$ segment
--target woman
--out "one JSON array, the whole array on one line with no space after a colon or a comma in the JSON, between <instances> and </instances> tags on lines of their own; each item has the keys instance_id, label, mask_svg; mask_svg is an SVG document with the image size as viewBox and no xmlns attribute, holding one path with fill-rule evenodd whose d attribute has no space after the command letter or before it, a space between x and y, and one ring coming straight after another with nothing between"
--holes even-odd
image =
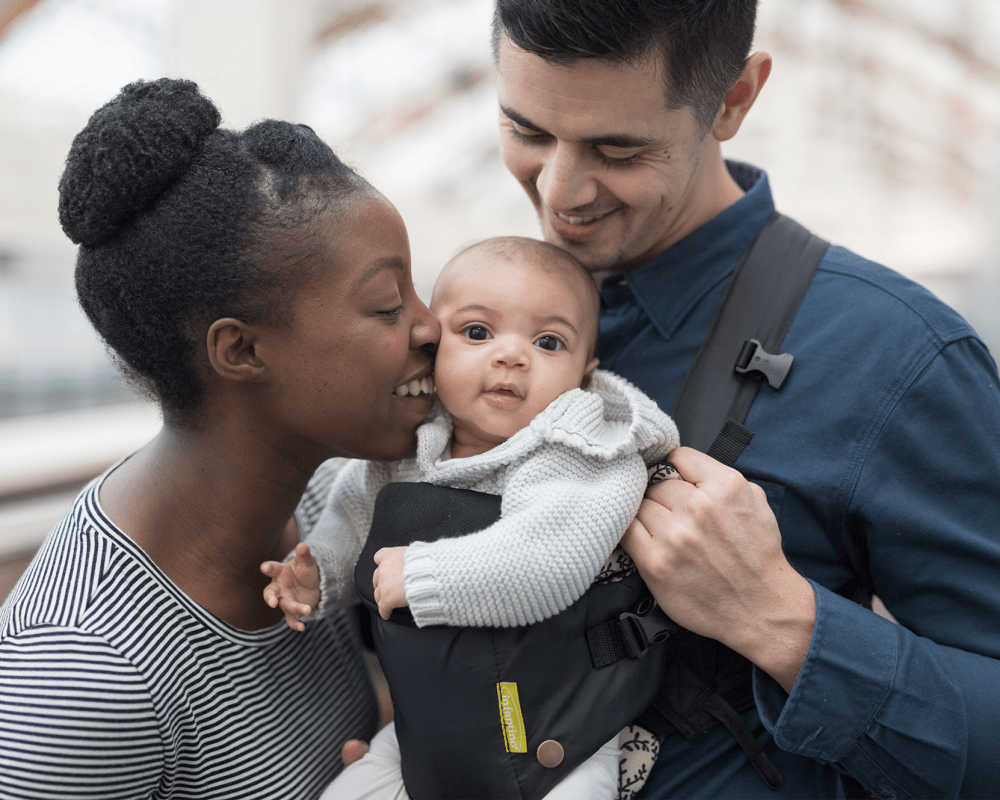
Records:
<instances>
[{"instance_id":1,"label":"woman","mask_svg":"<svg viewBox=\"0 0 1000 800\"><path fill-rule=\"evenodd\" d=\"M412 450L416 427L431 409L430 395L393 391L428 376L439 327L412 287L406 231L395 209L305 127L267 120L239 133L218 128L219 112L189 81L164 80L130 85L93 116L73 144L60 185L60 220L79 250L75 282L83 309L131 378L160 404L165 424L156 439L88 486L50 536L0 612L0 795L14 797L315 797L338 771L344 740L374 734L377 708L350 613L295 633L262 600L261 561L283 557L314 522L339 456L395 460Z\"/></svg>"}]
</instances>

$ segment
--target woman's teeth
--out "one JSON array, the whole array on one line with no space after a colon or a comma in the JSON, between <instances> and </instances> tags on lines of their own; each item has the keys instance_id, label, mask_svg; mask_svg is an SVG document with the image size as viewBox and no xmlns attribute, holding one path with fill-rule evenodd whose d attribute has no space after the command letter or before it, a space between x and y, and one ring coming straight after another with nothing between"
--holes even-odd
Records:
<instances>
[{"instance_id":1,"label":"woman's teeth","mask_svg":"<svg viewBox=\"0 0 1000 800\"><path fill-rule=\"evenodd\" d=\"M433 376L427 376L421 379L411 381L395 388L393 393L399 397L414 396L421 394L433 394L435 390Z\"/></svg>"}]
</instances>

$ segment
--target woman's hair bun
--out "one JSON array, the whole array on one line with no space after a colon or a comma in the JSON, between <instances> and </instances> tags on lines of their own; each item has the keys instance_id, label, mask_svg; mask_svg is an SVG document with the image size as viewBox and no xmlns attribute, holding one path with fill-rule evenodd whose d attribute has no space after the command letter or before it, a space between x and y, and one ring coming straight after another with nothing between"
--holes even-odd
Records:
<instances>
[{"instance_id":1,"label":"woman's hair bun","mask_svg":"<svg viewBox=\"0 0 1000 800\"><path fill-rule=\"evenodd\" d=\"M190 81L163 78L152 82L139 81L128 85L112 100L94 113L83 130L74 138L59 185L59 218L64 231L75 244L97 245L115 235L153 202L188 170L203 139L219 127L220 115L214 104L200 93L196 84Z\"/></svg>"}]
</instances>

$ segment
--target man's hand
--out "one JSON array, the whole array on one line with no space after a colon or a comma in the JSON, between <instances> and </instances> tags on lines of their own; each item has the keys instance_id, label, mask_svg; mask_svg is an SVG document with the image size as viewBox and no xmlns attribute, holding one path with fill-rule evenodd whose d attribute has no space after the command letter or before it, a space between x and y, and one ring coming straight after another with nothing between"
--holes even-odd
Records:
<instances>
[{"instance_id":1,"label":"man's hand","mask_svg":"<svg viewBox=\"0 0 1000 800\"><path fill-rule=\"evenodd\" d=\"M280 607L285 614L285 621L292 629L301 632L305 630L305 624L300 620L300 616L309 615L320 598L320 575L318 566L307 544L299 542L296 547L295 556L286 563L271 561L264 562L261 566L261 572L272 579L263 592L265 602L272 608Z\"/></svg>"},{"instance_id":2,"label":"man's hand","mask_svg":"<svg viewBox=\"0 0 1000 800\"><path fill-rule=\"evenodd\" d=\"M667 480L650 487L636 517L621 540L659 604L674 621L696 633L713 638L738 651L774 677L786 690L790 692L809 648L815 617L815 596L809 583L791 567L784 555L777 523L761 488L745 480L740 473L693 449L677 448L669 459L684 480Z\"/></svg>"},{"instance_id":3,"label":"man's hand","mask_svg":"<svg viewBox=\"0 0 1000 800\"><path fill-rule=\"evenodd\" d=\"M378 606L380 616L387 621L394 609L407 606L403 576L404 557L407 547L400 546L380 549L374 555L374 561L378 565L373 575L374 596Z\"/></svg>"}]
</instances>

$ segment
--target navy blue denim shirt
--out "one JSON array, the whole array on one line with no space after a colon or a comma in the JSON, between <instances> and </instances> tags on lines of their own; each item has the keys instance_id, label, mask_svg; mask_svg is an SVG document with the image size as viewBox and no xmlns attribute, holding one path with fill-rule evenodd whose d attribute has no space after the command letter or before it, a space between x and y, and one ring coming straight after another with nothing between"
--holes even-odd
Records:
<instances>
[{"instance_id":1,"label":"navy blue denim shirt","mask_svg":"<svg viewBox=\"0 0 1000 800\"><path fill-rule=\"evenodd\" d=\"M784 775L784 786L776 792L767 788L728 733L719 728L690 743L679 736L667 740L643 797L837 797L841 791L837 770L847 771L878 797L983 797L1000 795L1000 445L1000 387L996 367L983 342L957 313L901 275L834 245L825 256L781 348L796 357L791 372L779 392L764 383L745 423L757 434L739 460L740 471L764 488L778 521L787 558L814 584L818 612L810 650L790 696L763 671L754 670L755 709L745 718ZM603 279L600 366L629 378L669 412L734 266L775 210L765 174L753 167L729 162L730 173L747 192L743 198L650 262ZM895 624L842 597L860 578L876 592L900 624Z\"/></svg>"}]
</instances>

